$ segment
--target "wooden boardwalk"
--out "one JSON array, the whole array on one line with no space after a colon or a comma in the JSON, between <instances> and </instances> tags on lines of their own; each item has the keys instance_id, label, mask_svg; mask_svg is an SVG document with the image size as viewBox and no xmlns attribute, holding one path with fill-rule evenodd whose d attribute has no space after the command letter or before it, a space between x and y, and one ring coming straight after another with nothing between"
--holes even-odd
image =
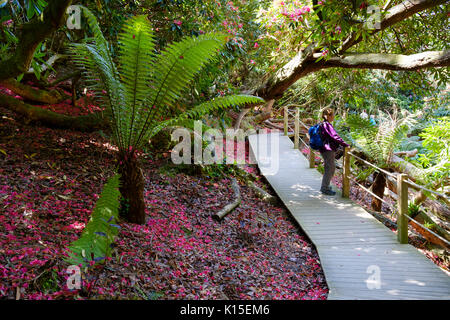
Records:
<instances>
[{"instance_id":1,"label":"wooden boardwalk","mask_svg":"<svg viewBox=\"0 0 450 320\"><path fill-rule=\"evenodd\" d=\"M294 150L292 141L287 137L280 134L266 135L260 134L249 136L250 153L257 162L260 170L310 239L316 246L330 291L327 299L359 299L370 300L381 299L385 300L392 299L450 299L450 276L442 270L411 245L398 243L394 233L361 207L348 199L342 198L339 192L336 196L326 196L319 193L322 176L317 170L309 168L309 163L299 150Z\"/></svg>"}]
</instances>

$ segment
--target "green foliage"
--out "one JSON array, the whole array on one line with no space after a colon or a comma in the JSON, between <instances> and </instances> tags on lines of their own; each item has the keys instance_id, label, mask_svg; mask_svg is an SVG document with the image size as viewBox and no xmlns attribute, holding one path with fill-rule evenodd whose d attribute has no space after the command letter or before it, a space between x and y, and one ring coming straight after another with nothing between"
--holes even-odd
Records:
<instances>
[{"instance_id":1,"label":"green foliage","mask_svg":"<svg viewBox=\"0 0 450 320\"><path fill-rule=\"evenodd\" d=\"M47 4L47 2L43 0L29 0L21 1L13 0L11 1L0 1L0 60L4 60L10 57L12 51L15 49L19 42L18 36L16 36L19 24L25 23L37 16L41 16ZM45 43L42 43L38 45L31 62L31 66L37 79L40 80L41 76L42 68L41 66L45 64L44 58L47 50ZM16 80L21 80L22 76Z\"/></svg>"},{"instance_id":2,"label":"green foliage","mask_svg":"<svg viewBox=\"0 0 450 320\"><path fill-rule=\"evenodd\" d=\"M420 133L420 137L423 139L422 143L427 152L419 153L417 161L424 169L422 175L424 180L428 183L433 184L438 187L443 187L449 184L450 170L450 117L443 117L442 119L435 122Z\"/></svg>"},{"instance_id":3,"label":"green foliage","mask_svg":"<svg viewBox=\"0 0 450 320\"><path fill-rule=\"evenodd\" d=\"M40 16L43 12L48 3L43 0L26 0L22 1L14 0L8 1L0 1L0 22L2 22L6 19L13 19L17 21L26 22L30 20L36 16Z\"/></svg>"},{"instance_id":4,"label":"green foliage","mask_svg":"<svg viewBox=\"0 0 450 320\"><path fill-rule=\"evenodd\" d=\"M74 265L81 265L86 268L91 264L104 263L106 258L111 255L111 245L114 241L115 237L118 233L119 227L117 224L119 205L120 192L118 191L120 175L115 175L107 181L99 198L94 208L89 222L83 231L79 239L72 243L69 248L69 255L66 259L67 262Z\"/></svg>"},{"instance_id":5,"label":"green foliage","mask_svg":"<svg viewBox=\"0 0 450 320\"><path fill-rule=\"evenodd\" d=\"M399 151L408 151L412 150L417 149L419 153L427 152L425 151L428 150L424 147L422 142L419 136L412 136L402 140L397 149Z\"/></svg>"},{"instance_id":6,"label":"green foliage","mask_svg":"<svg viewBox=\"0 0 450 320\"><path fill-rule=\"evenodd\" d=\"M317 167L317 171L321 173L322 174L324 174L325 170L323 164L318 164Z\"/></svg>"},{"instance_id":7,"label":"green foliage","mask_svg":"<svg viewBox=\"0 0 450 320\"><path fill-rule=\"evenodd\" d=\"M237 173L237 168L235 165L221 164L212 164L208 165L203 165L202 168L202 172L205 176L218 179L230 176L235 176Z\"/></svg>"},{"instance_id":8,"label":"green foliage","mask_svg":"<svg viewBox=\"0 0 450 320\"><path fill-rule=\"evenodd\" d=\"M354 165L356 172L357 170L357 174L355 177L356 180L360 182L362 182L366 181L369 176L375 172L375 170L373 167L369 167L365 169L360 169L359 167L355 166Z\"/></svg>"},{"instance_id":9,"label":"green foliage","mask_svg":"<svg viewBox=\"0 0 450 320\"><path fill-rule=\"evenodd\" d=\"M50 292L54 292L61 288L59 284L60 280L58 278L58 273L53 269L46 269L38 279L37 277L35 284L39 289L40 290L46 293Z\"/></svg>"},{"instance_id":10,"label":"green foliage","mask_svg":"<svg viewBox=\"0 0 450 320\"><path fill-rule=\"evenodd\" d=\"M409 203L408 208L408 214L411 218L415 218L420 212L420 205L417 205L413 203Z\"/></svg>"},{"instance_id":11,"label":"green foliage","mask_svg":"<svg viewBox=\"0 0 450 320\"><path fill-rule=\"evenodd\" d=\"M423 146L429 150L429 155L427 163L424 163L426 167L430 164L434 164L438 163L442 159L450 159L449 149L450 147L450 117L446 117L441 120L437 121L430 126L424 129L420 136L423 140Z\"/></svg>"},{"instance_id":12,"label":"green foliage","mask_svg":"<svg viewBox=\"0 0 450 320\"><path fill-rule=\"evenodd\" d=\"M401 142L406 136L412 126L416 123L415 114L409 114L399 118L395 113L393 116L386 114L380 112L378 119L379 125L375 126L371 125L369 120L361 118L359 115L349 115L346 120L346 125L351 129L347 131L342 128L338 128L339 133L368 156L373 161L379 166L384 167L388 165L394 151Z\"/></svg>"},{"instance_id":13,"label":"green foliage","mask_svg":"<svg viewBox=\"0 0 450 320\"><path fill-rule=\"evenodd\" d=\"M187 38L169 45L158 56L154 52L154 35L151 27L145 16L137 16L127 20L119 36L119 68L117 68L111 56L108 44L100 30L96 19L88 9L83 8L83 12L86 16L90 27L93 31L94 37L82 43L72 44L70 48L75 62L80 67L93 90L98 101L107 107L114 131L114 140L120 150L127 152L141 148L153 136L165 127L190 118L198 118L207 113L233 106L263 101L259 98L245 95L224 97L203 103L196 107L185 111L181 110L178 102L189 85L206 64L215 59L217 52L224 44L226 36L215 33L201 35L195 38Z\"/></svg>"}]
</instances>

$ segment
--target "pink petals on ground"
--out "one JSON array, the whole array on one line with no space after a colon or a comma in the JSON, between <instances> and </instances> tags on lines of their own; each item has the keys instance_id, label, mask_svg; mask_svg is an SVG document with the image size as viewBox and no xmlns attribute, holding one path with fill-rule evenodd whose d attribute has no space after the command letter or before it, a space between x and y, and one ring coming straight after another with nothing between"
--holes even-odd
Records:
<instances>
[{"instance_id":1,"label":"pink petals on ground","mask_svg":"<svg viewBox=\"0 0 450 320\"><path fill-rule=\"evenodd\" d=\"M22 299L231 299L326 299L328 291L317 253L312 245L295 225L284 208L262 202L246 185L241 185L242 203L219 224L210 217L234 196L228 178L213 180L200 176L190 176L182 173L166 174L159 169L167 160L143 160L146 182L145 196L148 218L147 223L141 226L122 222L112 257L107 259L106 267L89 270L82 279L82 289L73 291L67 289L66 280L69 276L66 272L67 265L63 260L67 246L78 238L89 219L94 204L106 179L112 175L115 167L115 152L106 139L95 133L89 134L31 126L8 120L0 123L0 147L7 155L0 154L0 297L14 299L18 290ZM246 166L245 170L254 174L259 173L254 166Z\"/></svg>"}]
</instances>

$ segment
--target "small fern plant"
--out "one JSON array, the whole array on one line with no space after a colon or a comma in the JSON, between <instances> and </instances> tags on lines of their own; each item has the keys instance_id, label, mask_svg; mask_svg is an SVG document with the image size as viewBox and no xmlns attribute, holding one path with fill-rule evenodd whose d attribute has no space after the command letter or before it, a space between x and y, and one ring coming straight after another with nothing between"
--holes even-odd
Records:
<instances>
[{"instance_id":1,"label":"small fern plant","mask_svg":"<svg viewBox=\"0 0 450 320\"><path fill-rule=\"evenodd\" d=\"M159 54L155 54L155 40L151 25L145 16L135 16L126 21L119 36L118 67L112 57L110 48L101 31L94 15L87 8L81 8L93 36L81 43L71 44L70 51L73 59L80 69L90 88L94 91L96 100L106 108L113 134L113 142L118 146L118 172L121 176L121 195L130 204L125 218L130 222L141 224L145 223L144 182L141 168L136 155L149 140L153 136L166 127L188 119L200 118L207 113L245 104L258 104L263 102L262 98L246 95L237 95L220 97L181 112L176 105L190 84L206 64L214 60L219 50L226 43L226 36L218 33L206 34L196 37L188 37L178 42L170 44Z\"/></svg>"},{"instance_id":2,"label":"small fern plant","mask_svg":"<svg viewBox=\"0 0 450 320\"><path fill-rule=\"evenodd\" d=\"M65 261L73 265L80 265L84 268L91 265L105 262L106 258L111 256L111 247L118 232L120 227L117 225L120 194L119 190L120 176L117 174L107 181L100 196L95 205L89 221L78 240L74 241L69 247L68 256Z\"/></svg>"},{"instance_id":3,"label":"small fern plant","mask_svg":"<svg viewBox=\"0 0 450 320\"><path fill-rule=\"evenodd\" d=\"M392 158L394 151L404 138L406 138L408 132L416 123L415 114L410 114L400 117L396 114L391 115L387 113L380 112L379 116L380 120L378 126L371 125L370 120L361 118L359 115L349 115L346 120L346 125L351 128L349 132L339 132L344 137L367 156L369 160L381 168L386 169L390 167ZM375 179L371 187L373 193L383 200L386 183L386 177L383 172L375 171L374 175ZM376 211L381 211L382 201L374 197L372 199L371 208ZM368 173L374 170L369 168Z\"/></svg>"},{"instance_id":4,"label":"small fern plant","mask_svg":"<svg viewBox=\"0 0 450 320\"><path fill-rule=\"evenodd\" d=\"M410 129L416 124L415 114L409 114L400 118L397 114L391 115L386 113L380 112L379 116L380 120L378 126L371 125L370 120L361 118L359 115L349 115L345 121L346 125L351 128L349 132L339 132L354 144L356 148L360 149L366 156L378 166L383 168L389 166L393 155L394 151L406 136Z\"/></svg>"}]
</instances>

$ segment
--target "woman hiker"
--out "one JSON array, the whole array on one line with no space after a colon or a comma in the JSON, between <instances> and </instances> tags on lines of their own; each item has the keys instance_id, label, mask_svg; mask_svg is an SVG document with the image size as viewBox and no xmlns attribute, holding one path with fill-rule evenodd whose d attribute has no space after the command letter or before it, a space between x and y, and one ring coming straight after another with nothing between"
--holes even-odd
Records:
<instances>
[{"instance_id":1,"label":"woman hiker","mask_svg":"<svg viewBox=\"0 0 450 320\"><path fill-rule=\"evenodd\" d=\"M324 160L324 173L321 186L321 192L326 195L334 195L337 193L330 188L330 183L335 171L335 152L341 144L344 148L349 146L337 133L331 123L334 121L334 111L331 107L326 107L322 112L323 123L320 127L320 134L324 145L319 150Z\"/></svg>"}]
</instances>

